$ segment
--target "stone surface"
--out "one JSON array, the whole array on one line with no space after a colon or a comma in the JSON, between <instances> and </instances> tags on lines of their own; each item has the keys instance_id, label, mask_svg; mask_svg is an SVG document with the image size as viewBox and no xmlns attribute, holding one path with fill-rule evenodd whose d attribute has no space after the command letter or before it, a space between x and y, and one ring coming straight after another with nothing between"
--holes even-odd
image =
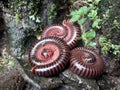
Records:
<instances>
[{"instance_id":1,"label":"stone surface","mask_svg":"<svg viewBox=\"0 0 120 90\"><path fill-rule=\"evenodd\" d=\"M17 69L17 67L16 63L14 67L11 67L6 64L2 64L3 61L5 60L9 62L9 61L13 61L14 62L13 58L9 55L8 54L6 51L6 45L7 47L6 42L7 41L5 37L5 33L3 29L2 32L3 33L0 33L1 34L3 34L1 38L0 39L0 67L3 67L3 69L4 70L0 71L0 90L22 90L24 86L25 81L24 80L23 78Z\"/></svg>"},{"instance_id":2,"label":"stone surface","mask_svg":"<svg viewBox=\"0 0 120 90\"><path fill-rule=\"evenodd\" d=\"M24 82L25 82L21 75L19 74L18 70L15 69L17 68L6 68L2 71L4 72L0 72L0 90L22 90L24 86Z\"/></svg>"},{"instance_id":3,"label":"stone surface","mask_svg":"<svg viewBox=\"0 0 120 90\"><path fill-rule=\"evenodd\" d=\"M100 88L100 90L120 90L120 77L111 76L109 75L105 75L107 76L103 76L103 78L101 80L97 81L98 84Z\"/></svg>"}]
</instances>

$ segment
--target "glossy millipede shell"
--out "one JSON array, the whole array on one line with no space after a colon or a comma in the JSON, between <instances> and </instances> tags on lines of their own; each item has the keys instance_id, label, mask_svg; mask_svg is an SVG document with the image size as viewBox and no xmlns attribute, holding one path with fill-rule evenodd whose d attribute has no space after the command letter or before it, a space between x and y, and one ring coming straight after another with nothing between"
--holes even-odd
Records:
<instances>
[{"instance_id":1,"label":"glossy millipede shell","mask_svg":"<svg viewBox=\"0 0 120 90\"><path fill-rule=\"evenodd\" d=\"M51 36L55 36L63 39L67 44L68 46L69 44L70 49L74 48L76 45L78 41L77 39L80 35L80 31L77 26L73 23L69 21L65 20L63 20L62 25L56 24L50 25L46 27L43 31L41 35L42 38Z\"/></svg>"},{"instance_id":2,"label":"glossy millipede shell","mask_svg":"<svg viewBox=\"0 0 120 90\"><path fill-rule=\"evenodd\" d=\"M64 68L65 70L65 68L69 62L69 58L70 52L68 45L61 39L56 37L52 37L46 38L48 37L44 38L43 38L36 43L32 48L29 55L29 59L32 66L32 67L31 71L36 74L42 76L50 76L55 75L62 71Z\"/></svg>"},{"instance_id":3,"label":"glossy millipede shell","mask_svg":"<svg viewBox=\"0 0 120 90\"><path fill-rule=\"evenodd\" d=\"M102 59L100 55L99 55L94 51L88 48L80 47L76 48L71 51L70 68L72 71L80 76L87 78L94 78L98 77L103 73L104 69L104 64Z\"/></svg>"}]
</instances>

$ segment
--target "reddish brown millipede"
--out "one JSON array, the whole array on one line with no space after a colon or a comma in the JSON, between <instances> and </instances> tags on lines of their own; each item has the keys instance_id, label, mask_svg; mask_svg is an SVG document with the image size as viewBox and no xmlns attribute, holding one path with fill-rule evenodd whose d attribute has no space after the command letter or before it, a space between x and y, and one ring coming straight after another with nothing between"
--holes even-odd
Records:
<instances>
[{"instance_id":1,"label":"reddish brown millipede","mask_svg":"<svg viewBox=\"0 0 120 90\"><path fill-rule=\"evenodd\" d=\"M80 31L77 26L73 23L69 21L65 20L63 20L62 25L58 24L48 25L50 26L45 27L41 35L42 39L44 37L55 36L60 38L64 40L70 47L70 49L73 49L76 45L78 41L79 40L77 40L80 35Z\"/></svg>"},{"instance_id":2,"label":"reddish brown millipede","mask_svg":"<svg viewBox=\"0 0 120 90\"><path fill-rule=\"evenodd\" d=\"M102 58L94 51L88 48L83 47L79 47L74 49L71 51L70 68L71 70L80 76L88 78L95 78L99 76L103 73L104 69L104 64Z\"/></svg>"},{"instance_id":3,"label":"reddish brown millipede","mask_svg":"<svg viewBox=\"0 0 120 90\"><path fill-rule=\"evenodd\" d=\"M31 71L36 74L42 76L50 76L55 75L62 71L67 65L69 61L70 51L68 45L61 39L57 37L48 37L50 38L45 37L45 38L40 39L32 48L29 54L29 59L32 66L32 67Z\"/></svg>"}]
</instances>

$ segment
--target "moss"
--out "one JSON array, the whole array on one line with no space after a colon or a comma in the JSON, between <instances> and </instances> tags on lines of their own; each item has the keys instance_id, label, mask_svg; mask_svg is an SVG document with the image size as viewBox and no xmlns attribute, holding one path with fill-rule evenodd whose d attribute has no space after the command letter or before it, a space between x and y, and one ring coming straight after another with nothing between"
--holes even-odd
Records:
<instances>
[{"instance_id":1,"label":"moss","mask_svg":"<svg viewBox=\"0 0 120 90\"><path fill-rule=\"evenodd\" d=\"M101 36L106 38L106 39L104 43L101 43L100 41L101 49L102 53L111 55L111 53L116 60L120 60L119 57L120 57L119 52L120 54L120 41L119 43L120 39L120 10L119 12L120 7L119 4L120 6L120 1L118 0L102 0L100 4L99 5L99 14L102 20L101 25L101 33L99 33L103 35Z\"/></svg>"},{"instance_id":2,"label":"moss","mask_svg":"<svg viewBox=\"0 0 120 90\"><path fill-rule=\"evenodd\" d=\"M100 13L102 19L102 23L101 24L102 28L102 32L105 37L106 35L108 39L111 39L112 43L117 44L118 44L119 46L120 42L117 41L120 41L120 10L119 12L120 7L120 5L119 7L120 1L118 0L102 0L100 6L100 11L101 15Z\"/></svg>"}]
</instances>

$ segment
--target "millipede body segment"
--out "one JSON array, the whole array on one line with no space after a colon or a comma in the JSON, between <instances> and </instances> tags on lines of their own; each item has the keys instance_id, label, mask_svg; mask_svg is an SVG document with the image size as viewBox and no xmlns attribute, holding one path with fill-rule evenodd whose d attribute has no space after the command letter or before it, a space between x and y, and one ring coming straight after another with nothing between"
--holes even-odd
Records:
<instances>
[{"instance_id":1,"label":"millipede body segment","mask_svg":"<svg viewBox=\"0 0 120 90\"><path fill-rule=\"evenodd\" d=\"M71 51L70 68L71 70L80 76L88 78L95 78L99 76L103 73L104 69L104 64L102 58L94 51L88 48L83 47L79 47L74 49Z\"/></svg>"},{"instance_id":2,"label":"millipede body segment","mask_svg":"<svg viewBox=\"0 0 120 90\"><path fill-rule=\"evenodd\" d=\"M59 73L64 69L65 69L65 68L69 62L70 51L68 45L61 39L57 37L48 37L50 38L44 37L46 38L43 38L36 43L32 48L29 54L29 59L32 66L32 67L31 71L36 74L42 76L50 76L55 75Z\"/></svg>"}]
</instances>

